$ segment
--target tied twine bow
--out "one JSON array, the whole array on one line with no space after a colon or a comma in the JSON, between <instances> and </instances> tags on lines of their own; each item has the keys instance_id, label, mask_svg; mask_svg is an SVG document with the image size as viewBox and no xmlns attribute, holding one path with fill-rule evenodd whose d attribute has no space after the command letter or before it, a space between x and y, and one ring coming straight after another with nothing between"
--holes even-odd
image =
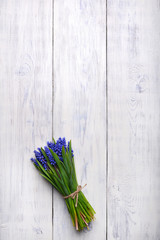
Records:
<instances>
[{"instance_id":1,"label":"tied twine bow","mask_svg":"<svg viewBox=\"0 0 160 240\"><path fill-rule=\"evenodd\" d=\"M83 187L80 185L77 186L77 190L69 195L67 196L62 197L65 199L72 197L70 198L74 199L76 196L76 200L75 207L77 207L78 201L78 193L87 185L86 183Z\"/></svg>"}]
</instances>

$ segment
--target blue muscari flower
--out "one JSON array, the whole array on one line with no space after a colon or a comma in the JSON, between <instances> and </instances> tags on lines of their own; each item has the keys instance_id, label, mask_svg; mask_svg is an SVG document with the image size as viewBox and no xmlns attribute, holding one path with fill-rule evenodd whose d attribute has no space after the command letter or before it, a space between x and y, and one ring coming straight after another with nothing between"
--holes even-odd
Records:
<instances>
[{"instance_id":1,"label":"blue muscari flower","mask_svg":"<svg viewBox=\"0 0 160 240\"><path fill-rule=\"evenodd\" d=\"M47 156L49 160L52 165L55 165L56 163L48 147L46 146L45 145L44 149Z\"/></svg>"},{"instance_id":2,"label":"blue muscari flower","mask_svg":"<svg viewBox=\"0 0 160 240\"><path fill-rule=\"evenodd\" d=\"M37 159L31 158L31 161L38 166L38 164L36 160Z\"/></svg>"},{"instance_id":3,"label":"blue muscari flower","mask_svg":"<svg viewBox=\"0 0 160 240\"><path fill-rule=\"evenodd\" d=\"M56 153L61 161L63 161L62 152L62 146L64 146L66 152L66 142L65 138L59 138L56 143L51 142L47 142L48 147L52 149L54 153L55 152Z\"/></svg>"},{"instance_id":4,"label":"blue muscari flower","mask_svg":"<svg viewBox=\"0 0 160 240\"><path fill-rule=\"evenodd\" d=\"M63 161L62 152L62 148L64 145L65 152L67 148L69 151L69 141L67 146L66 141L66 139L64 138L59 138L56 143L52 142L47 142L47 146L44 147L44 150L51 164L54 165L56 164L56 162L53 157L49 149L50 148L56 153L61 161ZM47 164L47 162L40 148L38 148L38 151L34 151L36 159L31 158L31 161L35 163L38 167L39 166L36 160L37 159L42 165L46 171L49 168ZM72 151L72 156L74 156L73 151L74 150L70 150Z\"/></svg>"},{"instance_id":5,"label":"blue muscari flower","mask_svg":"<svg viewBox=\"0 0 160 240\"><path fill-rule=\"evenodd\" d=\"M38 149L39 151L34 150L36 151L34 151L36 159L41 163L45 170L47 170L48 169L47 162L45 158L42 153L41 149L39 147Z\"/></svg>"}]
</instances>

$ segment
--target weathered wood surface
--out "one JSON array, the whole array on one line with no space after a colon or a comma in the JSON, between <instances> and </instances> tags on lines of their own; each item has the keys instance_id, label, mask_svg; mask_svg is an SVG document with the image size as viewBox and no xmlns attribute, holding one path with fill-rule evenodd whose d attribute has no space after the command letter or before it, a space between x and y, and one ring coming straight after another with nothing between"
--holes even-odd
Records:
<instances>
[{"instance_id":1,"label":"weathered wood surface","mask_svg":"<svg viewBox=\"0 0 160 240\"><path fill-rule=\"evenodd\" d=\"M6 0L0 2L0 240L52 240L52 188L38 175L29 159L32 156L34 148L43 145L47 138L51 138L52 134L52 37L52 0L38 0L34 1L30 0L15 1Z\"/></svg>"},{"instance_id":2,"label":"weathered wood surface","mask_svg":"<svg viewBox=\"0 0 160 240\"><path fill-rule=\"evenodd\" d=\"M106 1L100 0L53 0L20 1L12 0L0 1L0 130L0 240L7 240L59 240L63 239L112 240L160 240L160 153L159 148L160 126L160 0L126 0L116 1L108 0L106 10ZM78 234L73 227L63 199L56 192L52 193L52 188L36 172L29 159L32 155L34 148L45 144L46 140L51 139L53 130L53 137L65 136L68 140L72 139L79 184L88 184L83 192L96 210L96 220L91 227L91 231ZM108 147L108 171L106 171L107 164L106 152ZM108 99L106 104L106 84ZM108 108L108 118L105 112ZM106 67L106 53L107 55L107 70ZM106 17L107 19L107 33L106 30Z\"/></svg>"},{"instance_id":3,"label":"weathered wood surface","mask_svg":"<svg viewBox=\"0 0 160 240\"><path fill-rule=\"evenodd\" d=\"M106 240L106 2L98 0L80 1L66 0L55 0L54 5L54 98L53 121L53 133L56 138L60 136L65 136L68 140L72 139L73 147L75 154L75 161L79 183L82 185L88 183L83 192L96 210L96 220L91 227L91 231L79 234L73 228L72 223L63 199L55 193L54 196L54 230L53 239L81 239L85 240L96 239Z\"/></svg>"},{"instance_id":4,"label":"weathered wood surface","mask_svg":"<svg viewBox=\"0 0 160 240\"><path fill-rule=\"evenodd\" d=\"M131 1L130 0L114 1L108 0L107 9L108 43L107 47L108 67L108 165L108 240L160 240L160 141L160 42L160 2L156 0L151 1L149 0L141 1L137 0Z\"/></svg>"}]
</instances>

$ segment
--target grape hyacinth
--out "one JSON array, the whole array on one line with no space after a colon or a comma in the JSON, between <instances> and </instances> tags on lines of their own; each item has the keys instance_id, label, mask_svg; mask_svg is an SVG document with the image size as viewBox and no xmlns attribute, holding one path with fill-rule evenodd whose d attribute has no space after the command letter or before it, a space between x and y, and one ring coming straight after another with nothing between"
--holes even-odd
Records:
<instances>
[{"instance_id":1,"label":"grape hyacinth","mask_svg":"<svg viewBox=\"0 0 160 240\"><path fill-rule=\"evenodd\" d=\"M58 156L61 161L63 161L62 154L62 146L64 146L66 152L66 139L64 138L59 138L56 143L48 142L47 143L48 147L52 149Z\"/></svg>"},{"instance_id":2,"label":"grape hyacinth","mask_svg":"<svg viewBox=\"0 0 160 240\"><path fill-rule=\"evenodd\" d=\"M65 136L64 138L60 138L56 141L58 142L47 142L47 146L44 147L45 152L50 161L51 165L56 165L56 163L49 149L49 148L52 149L54 153L56 153L60 160L63 161L62 152L63 145L66 153L66 147L69 151L69 141L67 146ZM37 150L34 151L36 159L34 158L31 158L31 161L38 166L38 164L36 160L37 159L42 165L45 169L46 171L47 169L47 162L44 157L40 148L39 147L37 152ZM73 151L71 148L72 156L74 156Z\"/></svg>"},{"instance_id":3,"label":"grape hyacinth","mask_svg":"<svg viewBox=\"0 0 160 240\"><path fill-rule=\"evenodd\" d=\"M41 163L45 170L47 170L47 162L45 158L42 153L41 149L39 147L37 152L36 150L34 151L36 159ZM34 161L35 163L35 158Z\"/></svg>"},{"instance_id":4,"label":"grape hyacinth","mask_svg":"<svg viewBox=\"0 0 160 240\"><path fill-rule=\"evenodd\" d=\"M83 187L80 185L78 185L75 168L74 159L74 154L71 145L71 141L67 143L65 138L59 138L56 142L53 138L52 142L47 141L47 145L43 148L39 148L34 151L35 158L31 158L31 160L40 173L40 175L50 182L60 194L61 194L65 201L69 212L71 216L72 222L78 231L83 230L86 226L89 230L89 224L94 218L95 211L87 200L82 192ZM87 185L85 183L84 187Z\"/></svg>"}]
</instances>

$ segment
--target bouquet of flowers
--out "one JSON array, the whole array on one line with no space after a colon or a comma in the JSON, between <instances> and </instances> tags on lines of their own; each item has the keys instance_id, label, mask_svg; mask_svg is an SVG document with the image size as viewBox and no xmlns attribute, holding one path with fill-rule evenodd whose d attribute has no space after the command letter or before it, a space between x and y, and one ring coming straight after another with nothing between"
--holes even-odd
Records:
<instances>
[{"instance_id":1,"label":"bouquet of flowers","mask_svg":"<svg viewBox=\"0 0 160 240\"><path fill-rule=\"evenodd\" d=\"M71 145L71 141L66 144L65 138L59 138L56 142L53 138L53 142L47 142L47 146L43 148L38 148L38 151L34 150L35 158L31 158L32 162L40 173L40 175L50 182L59 193L61 194L65 201L72 220L73 224L79 232L86 226L89 230L88 225L94 218L95 211L85 197L81 190L87 185L85 184L84 186L78 185L75 168L73 151Z\"/></svg>"}]
</instances>

